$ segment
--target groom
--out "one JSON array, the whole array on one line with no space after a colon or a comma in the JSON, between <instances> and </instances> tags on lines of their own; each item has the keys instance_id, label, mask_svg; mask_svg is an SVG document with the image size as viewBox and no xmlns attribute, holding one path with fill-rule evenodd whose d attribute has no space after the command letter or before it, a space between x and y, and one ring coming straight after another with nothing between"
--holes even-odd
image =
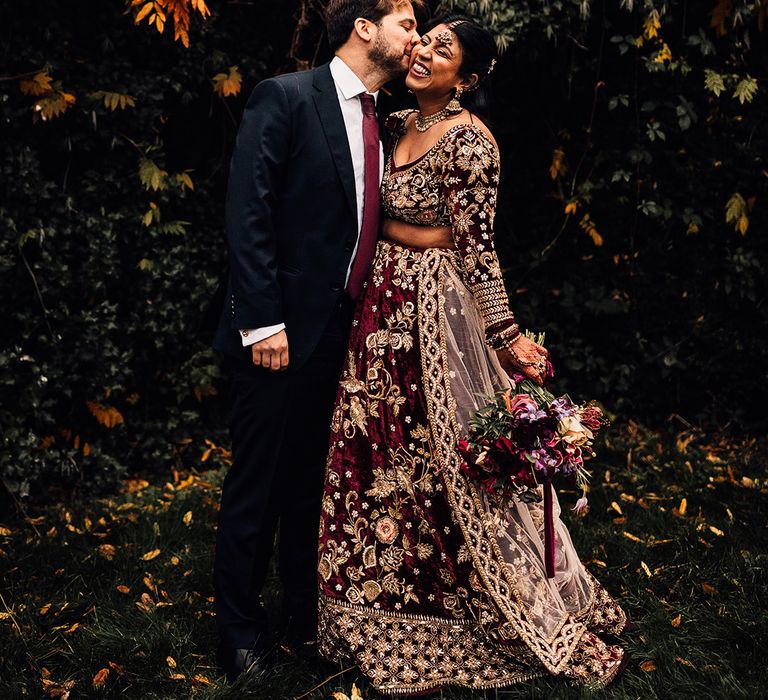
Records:
<instances>
[{"instance_id":1,"label":"groom","mask_svg":"<svg viewBox=\"0 0 768 700\"><path fill-rule=\"evenodd\" d=\"M226 204L226 223L230 270L225 304L213 345L225 353L231 381L233 403L230 426L234 459L223 485L214 568L217 625L220 637L219 662L231 679L249 668L264 666L271 644L260 598L276 534L279 528L279 573L283 591L282 625L290 641L313 640L316 628L316 567L317 533L331 414L351 321L354 298L359 294L373 255L378 227L379 187L383 163L375 106L379 87L407 70L410 51L418 39L412 3L407 0L329 0L326 11L328 38L336 57L330 63L307 72L288 74L262 81L254 90L246 106L231 162Z\"/></svg>"}]
</instances>

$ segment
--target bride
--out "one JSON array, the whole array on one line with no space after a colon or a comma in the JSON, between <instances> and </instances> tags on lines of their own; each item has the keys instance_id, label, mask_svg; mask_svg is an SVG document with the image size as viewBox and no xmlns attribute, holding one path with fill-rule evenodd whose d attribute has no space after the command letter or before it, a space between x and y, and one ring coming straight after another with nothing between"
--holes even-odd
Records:
<instances>
[{"instance_id":1,"label":"bride","mask_svg":"<svg viewBox=\"0 0 768 700\"><path fill-rule=\"evenodd\" d=\"M483 397L510 386L513 371L542 384L547 366L546 351L520 332L509 307L492 238L499 174L499 154L493 136L478 115L496 50L491 35L467 18L451 15L433 21L412 53L406 84L416 95L419 109L395 113L388 118L389 141L382 188L385 222L373 265L358 306L334 412L323 500L319 547L319 652L332 661L353 661L381 693L416 694L454 684L478 689L502 687L550 673L593 688L605 685L618 675L628 658L621 647L604 641L604 635L619 635L627 626L626 614L582 565L555 503L556 563L554 579L545 573L543 508L540 503L496 502L464 475L456 446Z\"/></svg>"}]
</instances>

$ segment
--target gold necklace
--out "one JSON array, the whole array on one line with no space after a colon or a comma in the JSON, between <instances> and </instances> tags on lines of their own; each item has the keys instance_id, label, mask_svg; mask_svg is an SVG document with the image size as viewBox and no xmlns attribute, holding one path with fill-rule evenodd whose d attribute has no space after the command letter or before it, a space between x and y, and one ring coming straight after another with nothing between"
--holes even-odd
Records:
<instances>
[{"instance_id":1,"label":"gold necklace","mask_svg":"<svg viewBox=\"0 0 768 700\"><path fill-rule=\"evenodd\" d=\"M425 116L419 111L416 116L415 121L416 130L423 133L436 124L453 116L461 112L463 109L458 99L461 94L460 88L456 94L443 109L433 114Z\"/></svg>"}]
</instances>

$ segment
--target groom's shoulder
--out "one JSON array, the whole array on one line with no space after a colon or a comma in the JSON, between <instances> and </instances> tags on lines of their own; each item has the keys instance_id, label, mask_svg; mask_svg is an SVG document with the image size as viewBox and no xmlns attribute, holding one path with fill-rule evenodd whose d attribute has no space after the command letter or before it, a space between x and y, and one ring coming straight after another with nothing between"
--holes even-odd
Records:
<instances>
[{"instance_id":1,"label":"groom's shoulder","mask_svg":"<svg viewBox=\"0 0 768 700\"><path fill-rule=\"evenodd\" d=\"M262 83L270 83L279 85L289 96L299 97L305 94L309 94L309 89L325 76L326 72L330 75L328 64L323 64L321 66L308 70L285 73L265 79Z\"/></svg>"}]
</instances>

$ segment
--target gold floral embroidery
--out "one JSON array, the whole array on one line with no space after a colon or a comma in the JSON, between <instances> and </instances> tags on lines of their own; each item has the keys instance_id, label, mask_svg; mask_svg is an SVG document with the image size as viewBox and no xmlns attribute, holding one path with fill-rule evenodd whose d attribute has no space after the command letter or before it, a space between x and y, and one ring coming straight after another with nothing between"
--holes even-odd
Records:
<instances>
[{"instance_id":1,"label":"gold floral embroidery","mask_svg":"<svg viewBox=\"0 0 768 700\"><path fill-rule=\"evenodd\" d=\"M321 597L319 607L320 628L324 631L318 640L320 655L336 662L346 662L351 657L379 691L388 694L409 694L422 692L456 683L476 690L498 688L529 680L544 675L540 670L531 670L520 647L501 647L487 641L475 622L376 610L370 607Z\"/></svg>"},{"instance_id":2,"label":"gold floral embroidery","mask_svg":"<svg viewBox=\"0 0 768 700\"><path fill-rule=\"evenodd\" d=\"M408 165L397 168L393 159L398 140L404 131L404 124L412 110L392 114L389 123L393 136L382 183L382 203L388 217L419 225L451 226L454 242L462 260L465 282L476 298L486 329L501 322L512 323L514 318L510 310L499 261L493 245L493 228L499 179L499 157L495 146L478 126L460 123L450 129L420 158Z\"/></svg>"}]
</instances>

